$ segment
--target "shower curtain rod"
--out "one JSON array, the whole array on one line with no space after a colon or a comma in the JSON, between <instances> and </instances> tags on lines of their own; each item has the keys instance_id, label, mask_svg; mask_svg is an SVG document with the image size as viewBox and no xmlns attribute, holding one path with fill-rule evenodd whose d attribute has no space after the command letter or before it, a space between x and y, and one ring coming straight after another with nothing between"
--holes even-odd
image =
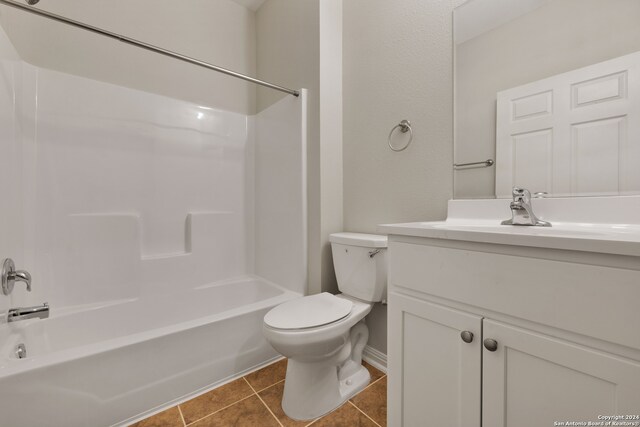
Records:
<instances>
[{"instance_id":1,"label":"shower curtain rod","mask_svg":"<svg viewBox=\"0 0 640 427\"><path fill-rule=\"evenodd\" d=\"M218 66L183 55L143 42L86 24L58 15L39 9L26 6L11 0L0 0L0 4L2 4L22 10L43 17L101 35L147 50L212 70L234 77L298 97L299 91L280 86L241 74Z\"/></svg>"}]
</instances>

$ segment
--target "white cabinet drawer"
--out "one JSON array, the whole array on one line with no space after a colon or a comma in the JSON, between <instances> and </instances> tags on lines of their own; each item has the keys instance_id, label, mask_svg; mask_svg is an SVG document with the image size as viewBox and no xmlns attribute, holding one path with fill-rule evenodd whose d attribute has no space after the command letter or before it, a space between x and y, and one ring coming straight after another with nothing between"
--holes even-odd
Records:
<instances>
[{"instance_id":1,"label":"white cabinet drawer","mask_svg":"<svg viewBox=\"0 0 640 427\"><path fill-rule=\"evenodd\" d=\"M534 322L633 348L640 349L640 272L636 270L607 267L455 248L432 246L391 241L389 245L389 290L402 292L402 287Z\"/></svg>"}]
</instances>

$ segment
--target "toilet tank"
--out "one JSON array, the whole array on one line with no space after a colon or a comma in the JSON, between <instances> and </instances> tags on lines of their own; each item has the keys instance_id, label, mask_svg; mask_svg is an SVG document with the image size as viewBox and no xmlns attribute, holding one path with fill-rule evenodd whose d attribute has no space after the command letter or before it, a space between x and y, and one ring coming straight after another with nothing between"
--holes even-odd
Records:
<instances>
[{"instance_id":1,"label":"toilet tank","mask_svg":"<svg viewBox=\"0 0 640 427\"><path fill-rule=\"evenodd\" d=\"M336 233L330 235L334 268L339 288L342 293L369 302L379 302L386 299L387 283L387 236L357 233Z\"/></svg>"}]
</instances>

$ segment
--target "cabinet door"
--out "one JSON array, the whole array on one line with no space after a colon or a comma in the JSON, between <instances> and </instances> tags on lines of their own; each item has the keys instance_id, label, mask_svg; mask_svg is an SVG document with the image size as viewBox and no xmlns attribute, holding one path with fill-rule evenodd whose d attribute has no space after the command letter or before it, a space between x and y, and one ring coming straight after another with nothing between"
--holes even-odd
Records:
<instances>
[{"instance_id":1,"label":"cabinet door","mask_svg":"<svg viewBox=\"0 0 640 427\"><path fill-rule=\"evenodd\" d=\"M554 422L581 421L598 421L598 415L619 415L640 414L640 363L544 335L485 319L483 323L484 338L496 340L498 344L496 351L483 350L483 426L494 427L530 427L553 426Z\"/></svg>"},{"instance_id":2,"label":"cabinet door","mask_svg":"<svg viewBox=\"0 0 640 427\"><path fill-rule=\"evenodd\" d=\"M481 404L481 325L482 318L441 306L393 293L389 294L389 339L388 362L389 370L388 413L389 425L396 427L479 427ZM461 331L470 331L473 335L472 342L466 343L461 337Z\"/></svg>"}]
</instances>

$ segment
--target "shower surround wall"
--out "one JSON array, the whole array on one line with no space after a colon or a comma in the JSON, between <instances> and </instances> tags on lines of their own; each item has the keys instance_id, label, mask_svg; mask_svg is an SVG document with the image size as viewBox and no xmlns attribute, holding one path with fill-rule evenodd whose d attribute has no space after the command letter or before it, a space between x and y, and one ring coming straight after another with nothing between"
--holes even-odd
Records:
<instances>
[{"instance_id":1,"label":"shower surround wall","mask_svg":"<svg viewBox=\"0 0 640 427\"><path fill-rule=\"evenodd\" d=\"M38 276L51 279L51 293L46 297L55 307L139 297L160 292L174 292L250 272L247 260L246 222L252 214L245 209L246 148L249 142L248 117L238 114L225 112L59 73L25 67L26 75L35 74L28 82L37 82L36 144L37 148L36 215Z\"/></svg>"},{"instance_id":2,"label":"shower surround wall","mask_svg":"<svg viewBox=\"0 0 640 427\"><path fill-rule=\"evenodd\" d=\"M52 318L0 325L0 389L20 391L42 397L42 386L67 389L55 381L81 375L91 384L71 385L82 395L95 397L85 404L86 414L94 413L100 425L120 422L219 382L277 356L260 335L263 311L306 292L305 93L300 98L288 97L253 117L35 67L21 61L4 34L0 31L0 151L4 164L0 176L11 197L0 218L0 258L13 257L17 267L33 273L33 291L29 294L19 283L10 297L0 296L0 313L11 307L50 303ZM1 411L19 425L29 410L2 393ZM12 345L22 339L33 350L26 360L16 360ZM124 395L102 384L115 375L131 391ZM58 420L52 407L48 424L82 425L88 419ZM204 343L188 331L225 321L210 330ZM180 358L168 347L190 348L189 366L183 366ZM148 377L136 376L144 367L157 370L154 386ZM161 347L148 346L170 332L174 340ZM63 406L81 401L57 396L56 401ZM128 360L127 355L146 354L144 358ZM144 345L119 353L125 345ZM114 320L124 315L125 327ZM105 342L96 343L96 337L104 337ZM64 367L65 375L54 375Z\"/></svg>"}]
</instances>

